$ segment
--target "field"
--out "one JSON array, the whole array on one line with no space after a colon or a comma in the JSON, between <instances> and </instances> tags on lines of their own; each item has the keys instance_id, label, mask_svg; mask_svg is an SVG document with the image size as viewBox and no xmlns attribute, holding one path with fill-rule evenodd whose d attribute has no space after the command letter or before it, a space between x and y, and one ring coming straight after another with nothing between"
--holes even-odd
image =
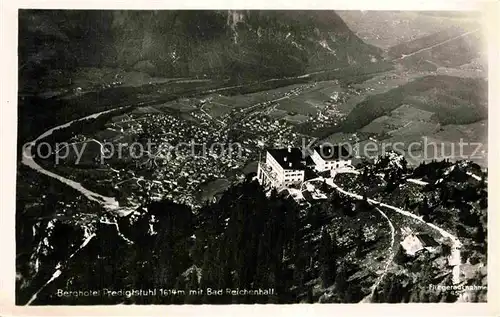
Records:
<instances>
[{"instance_id":1,"label":"field","mask_svg":"<svg viewBox=\"0 0 500 317\"><path fill-rule=\"evenodd\" d=\"M487 78L487 68L486 61L479 59L475 59L473 62L463 65L458 68L438 67L435 74L442 75L446 75L458 77L471 78Z\"/></svg>"},{"instance_id":2,"label":"field","mask_svg":"<svg viewBox=\"0 0 500 317\"><path fill-rule=\"evenodd\" d=\"M226 105L219 103L213 102L213 101L204 105L203 104L202 109L208 112L212 117L216 118L224 115L230 113L232 109L231 106Z\"/></svg>"},{"instance_id":3,"label":"field","mask_svg":"<svg viewBox=\"0 0 500 317\"><path fill-rule=\"evenodd\" d=\"M476 70L484 71L486 68L486 44L483 40L483 35L481 29L481 25L477 23L472 23L466 26L461 26L457 25L407 42L396 45L388 49L388 55L406 69L434 71L443 67L452 69L464 66Z\"/></svg>"},{"instance_id":4,"label":"field","mask_svg":"<svg viewBox=\"0 0 500 317\"><path fill-rule=\"evenodd\" d=\"M290 115L285 116L283 119L290 123L295 124L299 124L304 122L308 120L308 116L300 114L290 116Z\"/></svg>"},{"instance_id":5,"label":"field","mask_svg":"<svg viewBox=\"0 0 500 317\"><path fill-rule=\"evenodd\" d=\"M486 81L474 79L467 79L448 76L425 76L410 83L391 90L385 93L371 96L360 103L350 112L343 125L344 131L356 131L382 115L386 115L398 108L401 104L408 103L419 109L436 113L439 122L445 124L465 124L478 121L487 117L486 97Z\"/></svg>"},{"instance_id":6,"label":"field","mask_svg":"<svg viewBox=\"0 0 500 317\"><path fill-rule=\"evenodd\" d=\"M280 119L281 119L288 115L287 114L288 112L284 110L274 109L269 113L269 117L275 119L279 120Z\"/></svg>"},{"instance_id":7,"label":"field","mask_svg":"<svg viewBox=\"0 0 500 317\"><path fill-rule=\"evenodd\" d=\"M298 100L290 99L286 100L284 100L279 103L278 109L281 110L287 111L287 113L295 114L299 114L307 116L308 115L316 115L319 109L318 109L314 106L309 105L311 104L304 103Z\"/></svg>"},{"instance_id":8,"label":"field","mask_svg":"<svg viewBox=\"0 0 500 317\"><path fill-rule=\"evenodd\" d=\"M340 93L340 99L336 108L340 115L348 115L359 107L363 107L363 103L384 94L389 93L393 90L426 76L434 75L436 72L424 72L416 71L410 72L399 70L394 70L379 74L361 83L354 84L348 89L342 89ZM342 141L351 138L354 129L347 129L345 136L341 127L332 127L326 128L319 132L316 136L327 141ZM356 127L360 133L362 127ZM368 125L370 122L366 122ZM375 129L380 130L380 128Z\"/></svg>"},{"instance_id":9,"label":"field","mask_svg":"<svg viewBox=\"0 0 500 317\"><path fill-rule=\"evenodd\" d=\"M334 81L324 81L322 82L318 82L316 86L312 89L308 90L306 94L301 94L293 99L299 102L305 103L314 107L320 108L324 107L324 101L329 99L338 92L342 90L338 82Z\"/></svg>"},{"instance_id":10,"label":"field","mask_svg":"<svg viewBox=\"0 0 500 317\"><path fill-rule=\"evenodd\" d=\"M371 123L361 130L363 132L349 133L336 133L329 136L325 141L334 143L347 142L360 149L362 155L367 153L371 157L381 154L383 149L395 149L402 152L410 165L417 165L423 161L441 160L446 158L452 161L464 159L469 159L484 167L488 167L488 152L487 119L470 124L442 126L436 123L411 121L409 125L399 122L399 128L395 126L388 126L385 122ZM385 117L380 117L377 121L382 121Z\"/></svg>"},{"instance_id":11,"label":"field","mask_svg":"<svg viewBox=\"0 0 500 317\"><path fill-rule=\"evenodd\" d=\"M350 85L352 90L356 90L347 95L347 99L343 102L339 104L339 109L342 113L347 114L350 112L360 103L371 96L385 93L400 86L405 85L424 76L436 74L433 72L421 72L419 71L407 72L399 70L393 70L378 74L362 82ZM345 89L340 91L346 91Z\"/></svg>"},{"instance_id":12,"label":"field","mask_svg":"<svg viewBox=\"0 0 500 317\"><path fill-rule=\"evenodd\" d=\"M205 101L224 106L228 107L237 108L243 108L247 107L252 104L251 103L251 98L245 99L246 95L242 95L228 96L221 94L210 94L212 95L204 96L202 100Z\"/></svg>"},{"instance_id":13,"label":"field","mask_svg":"<svg viewBox=\"0 0 500 317\"><path fill-rule=\"evenodd\" d=\"M427 36L446 29L452 26L459 26L466 27L477 20L477 16L472 12L450 12L449 15L433 12L438 14L427 14L427 12L415 11L353 11L336 11L351 29L365 42L384 49L419 38ZM387 21L391 21L391 27L387 27Z\"/></svg>"},{"instance_id":14,"label":"field","mask_svg":"<svg viewBox=\"0 0 500 317\"><path fill-rule=\"evenodd\" d=\"M195 107L191 105L188 101L181 101L178 100L170 102L161 105L157 105L153 107L155 108L164 111L164 110L168 110L165 112L171 112L171 110L175 110L181 112L190 112L196 109Z\"/></svg>"},{"instance_id":15,"label":"field","mask_svg":"<svg viewBox=\"0 0 500 317\"><path fill-rule=\"evenodd\" d=\"M147 107L139 107L133 110L131 113L136 114L156 113L164 113L162 112L164 111L160 110L161 106L157 107L149 106L145 106Z\"/></svg>"},{"instance_id":16,"label":"field","mask_svg":"<svg viewBox=\"0 0 500 317\"><path fill-rule=\"evenodd\" d=\"M409 105L405 104L387 114L377 118L367 125L363 127L360 131L370 133L378 134L401 135L423 133L421 134L434 130L437 124L433 118L434 113L427 111L418 109Z\"/></svg>"}]
</instances>

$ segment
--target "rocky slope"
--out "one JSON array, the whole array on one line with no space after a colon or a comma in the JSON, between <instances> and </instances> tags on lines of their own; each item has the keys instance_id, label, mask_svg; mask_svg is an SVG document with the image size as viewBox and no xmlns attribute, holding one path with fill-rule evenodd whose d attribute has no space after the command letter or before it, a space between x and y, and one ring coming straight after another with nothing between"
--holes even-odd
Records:
<instances>
[{"instance_id":1,"label":"rocky slope","mask_svg":"<svg viewBox=\"0 0 500 317\"><path fill-rule=\"evenodd\" d=\"M76 69L83 67L101 68L106 67L140 71L155 76L166 77L203 76L235 79L239 81L297 75L313 71L336 68L368 62L373 63L380 59L380 50L364 43L352 32L335 12L331 11L97 11L21 10L19 16L19 62L21 91L29 86L56 87L71 84Z\"/></svg>"}]
</instances>

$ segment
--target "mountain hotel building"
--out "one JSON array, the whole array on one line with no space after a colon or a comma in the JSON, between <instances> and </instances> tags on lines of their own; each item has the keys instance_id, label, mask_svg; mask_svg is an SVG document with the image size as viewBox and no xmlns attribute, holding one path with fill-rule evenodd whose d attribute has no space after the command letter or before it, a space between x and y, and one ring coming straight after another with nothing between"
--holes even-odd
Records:
<instances>
[{"instance_id":1,"label":"mountain hotel building","mask_svg":"<svg viewBox=\"0 0 500 317\"><path fill-rule=\"evenodd\" d=\"M305 161L303 157L302 151L297 148L287 148L285 149L269 149L266 153L265 162L259 162L258 166L257 177L260 184L266 187L269 186L274 188L278 188L284 186L289 186L295 184L300 184L304 181Z\"/></svg>"},{"instance_id":2,"label":"mountain hotel building","mask_svg":"<svg viewBox=\"0 0 500 317\"><path fill-rule=\"evenodd\" d=\"M316 147L310 157L305 157L300 149L296 148L274 149L268 149L266 152L265 161L259 161L257 173L257 178L260 184L266 187L280 188L295 185L299 185L304 182L306 166L312 166L316 171L321 172L334 170L339 168L343 168L351 165L351 156L349 152L345 147L336 145L330 146L325 146Z\"/></svg>"}]
</instances>

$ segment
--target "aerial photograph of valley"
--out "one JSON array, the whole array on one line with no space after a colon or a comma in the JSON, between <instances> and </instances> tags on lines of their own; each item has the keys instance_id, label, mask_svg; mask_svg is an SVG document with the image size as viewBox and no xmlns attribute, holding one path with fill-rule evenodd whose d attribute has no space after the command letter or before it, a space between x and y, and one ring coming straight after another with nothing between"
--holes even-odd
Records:
<instances>
[{"instance_id":1,"label":"aerial photograph of valley","mask_svg":"<svg viewBox=\"0 0 500 317\"><path fill-rule=\"evenodd\" d=\"M479 11L200 10L61 10L22 9L18 11L18 96L16 202L16 305L265 304L362 303L446 303L487 302L488 166L488 57Z\"/></svg>"}]
</instances>

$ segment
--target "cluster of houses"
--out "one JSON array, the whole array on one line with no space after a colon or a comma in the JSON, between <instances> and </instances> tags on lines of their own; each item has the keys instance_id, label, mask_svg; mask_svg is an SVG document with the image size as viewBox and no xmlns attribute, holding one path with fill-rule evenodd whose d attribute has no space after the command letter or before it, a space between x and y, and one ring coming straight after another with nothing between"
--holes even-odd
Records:
<instances>
[{"instance_id":1,"label":"cluster of houses","mask_svg":"<svg viewBox=\"0 0 500 317\"><path fill-rule=\"evenodd\" d=\"M266 116L262 116L251 120L245 120L237 127L245 130L250 131L253 133L273 134L278 133L282 136L287 135L291 132L292 128L291 126L277 120L272 120Z\"/></svg>"},{"instance_id":2,"label":"cluster of houses","mask_svg":"<svg viewBox=\"0 0 500 317\"><path fill-rule=\"evenodd\" d=\"M136 193L155 199L165 198L194 207L198 206L197 196L200 190L200 185L216 179L225 178L227 174L241 171L252 157L257 157L259 142L254 135L249 135L240 142L241 152L238 146L228 143L228 130L212 125L208 125L203 122L196 123L166 114L148 113L137 116L126 115L114 117L109 127L103 132L102 139L121 141L124 136L134 139L138 136L138 131L145 132L152 144L151 153L158 156L143 155L137 161L137 172L143 176L115 174L113 178L113 184L119 184L117 188L132 195ZM115 129L124 123L139 124L142 129L120 130ZM205 150L196 146L194 154L191 142L197 145L206 145ZM181 142L185 145L177 147L175 151L171 152L172 147ZM228 144L224 148L220 146ZM217 146L211 147L212 143Z\"/></svg>"}]
</instances>

